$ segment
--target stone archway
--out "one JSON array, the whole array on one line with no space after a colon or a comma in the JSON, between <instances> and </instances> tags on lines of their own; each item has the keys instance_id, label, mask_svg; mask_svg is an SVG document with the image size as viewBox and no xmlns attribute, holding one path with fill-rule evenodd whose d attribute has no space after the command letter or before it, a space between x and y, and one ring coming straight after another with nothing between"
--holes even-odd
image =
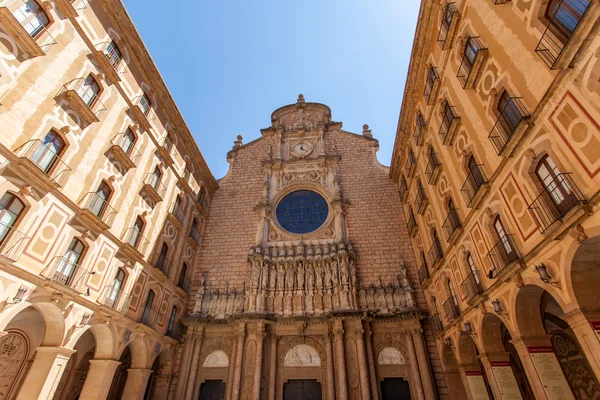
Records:
<instances>
[{"instance_id":1,"label":"stone archway","mask_svg":"<svg viewBox=\"0 0 600 400\"><path fill-rule=\"evenodd\" d=\"M123 351L119 359L120 363L115 372L109 393L107 397L108 400L120 400L122 396L125 386L127 379L127 374L128 370L132 367L132 354L129 344Z\"/></svg>"},{"instance_id":2,"label":"stone archway","mask_svg":"<svg viewBox=\"0 0 600 400\"><path fill-rule=\"evenodd\" d=\"M156 358L152 366L152 373L149 379L145 393L144 400L164 400L168 398L172 371L172 356L169 350L163 350Z\"/></svg>"},{"instance_id":3,"label":"stone archway","mask_svg":"<svg viewBox=\"0 0 600 400\"><path fill-rule=\"evenodd\" d=\"M452 400L462 400L467 398L467 397L460 373L458 363L454 352L450 346L444 345L441 352L442 363L444 374L448 387L449 395Z\"/></svg>"},{"instance_id":4,"label":"stone archway","mask_svg":"<svg viewBox=\"0 0 600 400\"><path fill-rule=\"evenodd\" d=\"M93 359L96 349L95 339L89 328L79 339L74 347L75 352L70 358L53 398L55 400L73 400L78 399L89 371L90 367L90 360Z\"/></svg>"},{"instance_id":5,"label":"stone archway","mask_svg":"<svg viewBox=\"0 0 600 400\"><path fill-rule=\"evenodd\" d=\"M283 366L278 373L278 396L283 396L288 399L303 398L301 397L294 397L297 392L299 396L304 391L309 391L311 398L317 399L326 398L326 392L329 382L324 382L323 378L326 374L326 364L330 361L326 359L324 350L319 343L312 338L306 337L297 337L293 338L289 338L279 353L279 360L278 365Z\"/></svg>"},{"instance_id":6,"label":"stone archway","mask_svg":"<svg viewBox=\"0 0 600 400\"><path fill-rule=\"evenodd\" d=\"M463 332L459 336L457 354L458 352L459 366L465 387L469 393L471 399L477 400L484 399L488 400L494 397L490 396L491 390L488 377L486 371L478 357L480 353L476 344L471 335Z\"/></svg>"}]
</instances>

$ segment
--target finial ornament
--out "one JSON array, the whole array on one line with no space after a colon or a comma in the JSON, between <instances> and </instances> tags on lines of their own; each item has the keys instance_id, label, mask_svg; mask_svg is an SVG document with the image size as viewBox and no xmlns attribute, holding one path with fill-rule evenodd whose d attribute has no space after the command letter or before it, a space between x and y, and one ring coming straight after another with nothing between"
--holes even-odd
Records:
<instances>
[{"instance_id":1,"label":"finial ornament","mask_svg":"<svg viewBox=\"0 0 600 400\"><path fill-rule=\"evenodd\" d=\"M299 94L298 96L297 103L305 103L304 95L303 94Z\"/></svg>"}]
</instances>

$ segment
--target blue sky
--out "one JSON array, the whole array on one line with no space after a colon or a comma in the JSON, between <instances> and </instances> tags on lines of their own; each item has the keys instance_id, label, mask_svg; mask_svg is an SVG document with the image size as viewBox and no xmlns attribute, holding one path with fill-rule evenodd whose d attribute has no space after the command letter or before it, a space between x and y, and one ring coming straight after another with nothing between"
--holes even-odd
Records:
<instances>
[{"instance_id":1,"label":"blue sky","mask_svg":"<svg viewBox=\"0 0 600 400\"><path fill-rule=\"evenodd\" d=\"M304 93L306 101L324 103L331 107L333 120L342 122L345 130L360 133L364 123L369 124L380 144L379 161L389 166L420 0L306 0L302 1L268 0L239 1L124 0L125 5L176 101L215 177L220 179L227 171L226 153L230 150L237 135L242 134L246 143L260 136L260 129L270 126L270 115L276 108L295 102L299 93Z\"/></svg>"}]
</instances>

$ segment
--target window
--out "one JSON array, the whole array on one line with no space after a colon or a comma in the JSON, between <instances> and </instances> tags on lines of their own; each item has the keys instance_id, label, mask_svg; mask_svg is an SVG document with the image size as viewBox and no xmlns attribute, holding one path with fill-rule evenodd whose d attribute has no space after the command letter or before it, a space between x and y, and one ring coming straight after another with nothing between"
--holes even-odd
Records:
<instances>
[{"instance_id":1,"label":"window","mask_svg":"<svg viewBox=\"0 0 600 400\"><path fill-rule=\"evenodd\" d=\"M150 184L154 189L158 189L162 176L162 172L161 172L159 167L157 165L154 170L151 176Z\"/></svg>"},{"instance_id":2,"label":"window","mask_svg":"<svg viewBox=\"0 0 600 400\"><path fill-rule=\"evenodd\" d=\"M107 205L109 199L112 193L112 190L108 184L104 181L102 181L92 199L88 208L93 214L99 217L102 217Z\"/></svg>"},{"instance_id":3,"label":"window","mask_svg":"<svg viewBox=\"0 0 600 400\"><path fill-rule=\"evenodd\" d=\"M118 298L119 293L122 287L125 280L126 275L123 269L119 268L114 278L108 294L108 299L109 303L108 306L111 307L115 304Z\"/></svg>"},{"instance_id":4,"label":"window","mask_svg":"<svg viewBox=\"0 0 600 400\"><path fill-rule=\"evenodd\" d=\"M483 175L474 157L472 156L471 155L468 161L468 169L476 188L479 188L482 184L486 182L486 180Z\"/></svg>"},{"instance_id":5,"label":"window","mask_svg":"<svg viewBox=\"0 0 600 400\"><path fill-rule=\"evenodd\" d=\"M469 37L465 45L464 55L465 57L468 61L471 66L475 63L476 56L479 49L476 42L473 37Z\"/></svg>"},{"instance_id":6,"label":"window","mask_svg":"<svg viewBox=\"0 0 600 400\"><path fill-rule=\"evenodd\" d=\"M157 261L156 268L163 270L163 266L164 267L167 260L167 256L169 248L167 244L163 242Z\"/></svg>"},{"instance_id":7,"label":"window","mask_svg":"<svg viewBox=\"0 0 600 400\"><path fill-rule=\"evenodd\" d=\"M4 243L9 234L25 207L25 205L19 198L12 194L7 192L0 199L0 246Z\"/></svg>"},{"instance_id":8,"label":"window","mask_svg":"<svg viewBox=\"0 0 600 400\"><path fill-rule=\"evenodd\" d=\"M507 91L505 90L502 94L498 103L497 109L500 114L500 121L505 129L512 134L515 131L522 118L522 114L519 109L517 105L513 100Z\"/></svg>"},{"instance_id":9,"label":"window","mask_svg":"<svg viewBox=\"0 0 600 400\"><path fill-rule=\"evenodd\" d=\"M197 232L197 220L195 219L193 219L190 231L190 236L193 236L194 232Z\"/></svg>"},{"instance_id":10,"label":"window","mask_svg":"<svg viewBox=\"0 0 600 400\"><path fill-rule=\"evenodd\" d=\"M70 284L70 280L77 268L85 248L84 244L78 239L74 238L71 242L67 250L57 266L53 279L63 284L68 285Z\"/></svg>"},{"instance_id":11,"label":"window","mask_svg":"<svg viewBox=\"0 0 600 400\"><path fill-rule=\"evenodd\" d=\"M146 117L149 113L151 109L151 103L147 95L143 94L140 98L139 103L140 109Z\"/></svg>"},{"instance_id":12,"label":"window","mask_svg":"<svg viewBox=\"0 0 600 400\"><path fill-rule=\"evenodd\" d=\"M452 8L451 3L446 5L443 16L442 25L447 29L449 28L452 22L453 16L455 10L453 6Z\"/></svg>"},{"instance_id":13,"label":"window","mask_svg":"<svg viewBox=\"0 0 600 400\"><path fill-rule=\"evenodd\" d=\"M560 32L568 38L571 36L588 7L590 3L588 0L550 0L546 12L546 16L552 25L557 28Z\"/></svg>"},{"instance_id":14,"label":"window","mask_svg":"<svg viewBox=\"0 0 600 400\"><path fill-rule=\"evenodd\" d=\"M140 217L138 216L132 229L131 234L129 240L129 244L134 247L137 247L141 238L145 225L145 224L144 220Z\"/></svg>"},{"instance_id":15,"label":"window","mask_svg":"<svg viewBox=\"0 0 600 400\"><path fill-rule=\"evenodd\" d=\"M135 142L135 136L131 129L127 128L126 132L122 135L120 141L119 140L119 145L123 151L124 152L128 155L129 155L132 149Z\"/></svg>"},{"instance_id":16,"label":"window","mask_svg":"<svg viewBox=\"0 0 600 400\"><path fill-rule=\"evenodd\" d=\"M438 235L436 229L433 229L432 233L434 245L439 254L439 257L442 257L442 250Z\"/></svg>"},{"instance_id":17,"label":"window","mask_svg":"<svg viewBox=\"0 0 600 400\"><path fill-rule=\"evenodd\" d=\"M482 286L481 285L481 282L478 275L476 266L475 265L473 258L470 252L469 252L466 257L470 272L472 273L474 280L478 287Z\"/></svg>"},{"instance_id":18,"label":"window","mask_svg":"<svg viewBox=\"0 0 600 400\"><path fill-rule=\"evenodd\" d=\"M174 325L177 312L177 307L175 306L173 306L171 314L169 319L167 331L167 335L169 335L172 333Z\"/></svg>"},{"instance_id":19,"label":"window","mask_svg":"<svg viewBox=\"0 0 600 400\"><path fill-rule=\"evenodd\" d=\"M61 137L53 131L49 131L40 143L35 151L32 155L31 160L33 162L45 173L49 173L52 168L61 154L65 147L65 143Z\"/></svg>"},{"instance_id":20,"label":"window","mask_svg":"<svg viewBox=\"0 0 600 400\"><path fill-rule=\"evenodd\" d=\"M548 155L545 155L538 164L535 171L538 178L547 194L548 197L556 207L558 212L562 215L566 212L578 201L577 197L565 178L565 176L561 174L554 162Z\"/></svg>"},{"instance_id":21,"label":"window","mask_svg":"<svg viewBox=\"0 0 600 400\"><path fill-rule=\"evenodd\" d=\"M98 83L90 73L84 82L77 91L79 95L88 107L91 107L97 99L100 92L100 87Z\"/></svg>"},{"instance_id":22,"label":"window","mask_svg":"<svg viewBox=\"0 0 600 400\"><path fill-rule=\"evenodd\" d=\"M179 278L178 285L180 288L184 288L184 284L187 277L186 278L187 272L187 268L188 268L186 263L183 263Z\"/></svg>"},{"instance_id":23,"label":"window","mask_svg":"<svg viewBox=\"0 0 600 400\"><path fill-rule=\"evenodd\" d=\"M22 6L16 11L15 16L31 37L36 37L45 27L49 25L49 18L36 0L26 0Z\"/></svg>"},{"instance_id":24,"label":"window","mask_svg":"<svg viewBox=\"0 0 600 400\"><path fill-rule=\"evenodd\" d=\"M502 246L505 251L507 255L512 255L514 252L505 228L499 216L494 220L494 228L502 245Z\"/></svg>"},{"instance_id":25,"label":"window","mask_svg":"<svg viewBox=\"0 0 600 400\"><path fill-rule=\"evenodd\" d=\"M451 283L451 279L447 279L446 284L453 303L455 307L458 307L458 302L457 297Z\"/></svg>"},{"instance_id":26,"label":"window","mask_svg":"<svg viewBox=\"0 0 600 400\"><path fill-rule=\"evenodd\" d=\"M277 220L282 227L288 231L297 234L302 234L312 232L321 227L327 218L328 214L328 205L326 200L318 193L310 190L299 190L290 193L283 197L277 206L276 211Z\"/></svg>"},{"instance_id":27,"label":"window","mask_svg":"<svg viewBox=\"0 0 600 400\"><path fill-rule=\"evenodd\" d=\"M151 314L153 302L154 300L155 294L153 290L149 290L147 298L143 312L141 320L142 323L146 324L149 322Z\"/></svg>"},{"instance_id":28,"label":"window","mask_svg":"<svg viewBox=\"0 0 600 400\"><path fill-rule=\"evenodd\" d=\"M121 61L121 53L118 47L114 41L111 41L108 46L106 50L105 54L109 62L113 68L117 67Z\"/></svg>"}]
</instances>

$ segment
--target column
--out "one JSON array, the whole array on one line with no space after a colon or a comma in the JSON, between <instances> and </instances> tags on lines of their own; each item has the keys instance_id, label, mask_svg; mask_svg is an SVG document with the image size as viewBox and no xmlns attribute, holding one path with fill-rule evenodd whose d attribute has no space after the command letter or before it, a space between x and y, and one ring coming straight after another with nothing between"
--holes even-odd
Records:
<instances>
[{"instance_id":1,"label":"column","mask_svg":"<svg viewBox=\"0 0 600 400\"><path fill-rule=\"evenodd\" d=\"M200 356L204 330L202 326L193 332L195 340L193 351L191 359L191 364L189 368L188 377L188 381L186 386L185 395L185 400L192 400L196 384L196 380L199 367L199 356Z\"/></svg>"},{"instance_id":2,"label":"column","mask_svg":"<svg viewBox=\"0 0 600 400\"><path fill-rule=\"evenodd\" d=\"M364 332L362 328L355 330L355 339L357 344L359 376L361 389L361 395L362 399L367 400L370 398L369 383L369 375L367 366L366 362L366 358L364 342Z\"/></svg>"},{"instance_id":3,"label":"column","mask_svg":"<svg viewBox=\"0 0 600 400\"><path fill-rule=\"evenodd\" d=\"M585 356L596 376L600 381L600 343L599 339L591 325L587 317L583 314L581 310L574 310L562 316L562 319L567 322L573 331L582 350L582 352Z\"/></svg>"},{"instance_id":4,"label":"column","mask_svg":"<svg viewBox=\"0 0 600 400\"><path fill-rule=\"evenodd\" d=\"M122 399L133 400L142 400L144 396L148 382L150 376L153 371L148 369L132 369L127 369L127 378L125 386L122 395Z\"/></svg>"},{"instance_id":5,"label":"column","mask_svg":"<svg viewBox=\"0 0 600 400\"><path fill-rule=\"evenodd\" d=\"M327 394L328 392L327 400L335 400L335 392L334 369L334 364L332 344L332 338L329 333L325 336L325 340L327 363Z\"/></svg>"},{"instance_id":6,"label":"column","mask_svg":"<svg viewBox=\"0 0 600 400\"><path fill-rule=\"evenodd\" d=\"M417 400L423 400L424 396L422 384L420 376L418 361L415 350L412 335L409 333L406 334L407 340L407 348L409 353L410 361L410 365L412 376L412 382L415 390L414 391L417 397Z\"/></svg>"},{"instance_id":7,"label":"column","mask_svg":"<svg viewBox=\"0 0 600 400\"><path fill-rule=\"evenodd\" d=\"M20 400L41 399L51 399L53 396L68 362L75 350L52 346L37 347L32 365L24 380L16 399Z\"/></svg>"},{"instance_id":8,"label":"column","mask_svg":"<svg viewBox=\"0 0 600 400\"><path fill-rule=\"evenodd\" d=\"M337 360L337 375L339 395L339 400L348 400L347 385L347 381L345 363L344 335L343 323L342 320L336 320L335 323L334 330L336 358Z\"/></svg>"},{"instance_id":9,"label":"column","mask_svg":"<svg viewBox=\"0 0 600 400\"><path fill-rule=\"evenodd\" d=\"M232 385L231 400L238 400L240 393L240 386L242 365L245 337L245 323L241 322L239 326L239 330L237 333L237 344L235 365L234 374Z\"/></svg>"},{"instance_id":10,"label":"column","mask_svg":"<svg viewBox=\"0 0 600 400\"><path fill-rule=\"evenodd\" d=\"M235 362L237 355L237 346L235 345L233 346L232 347L232 353L229 361L228 374L226 386L226 394L225 399L230 400L232 391L234 376L235 366Z\"/></svg>"},{"instance_id":11,"label":"column","mask_svg":"<svg viewBox=\"0 0 600 400\"><path fill-rule=\"evenodd\" d=\"M496 381L492 366L491 364L492 358L496 361L497 356L491 354L485 353L480 353L478 357L480 360L483 367L493 394L494 398L502 399L502 394L498 385Z\"/></svg>"},{"instance_id":12,"label":"column","mask_svg":"<svg viewBox=\"0 0 600 400\"><path fill-rule=\"evenodd\" d=\"M182 353L181 360L179 368L176 392L176 398L183 399L186 392L186 387L188 380L189 375L188 373L191 363L195 342L195 338L192 333L192 327L188 327L188 330L185 336L185 341L184 348Z\"/></svg>"},{"instance_id":13,"label":"column","mask_svg":"<svg viewBox=\"0 0 600 400\"><path fill-rule=\"evenodd\" d=\"M537 400L544 400L548 399L543 386L539 378L528 349L528 346L533 345L543 345L543 341L534 340L535 343L532 343L532 338L516 337L512 338L511 342L515 347L518 353L529 383L532 390ZM550 345L549 339L545 339L546 345Z\"/></svg>"},{"instance_id":14,"label":"column","mask_svg":"<svg viewBox=\"0 0 600 400\"><path fill-rule=\"evenodd\" d=\"M458 367L459 372L465 392L467 396L467 400L472 400L476 398L482 398L489 399L488 393L485 385L481 388L475 387L475 390L479 390L482 392L473 393L473 388L469 381L469 375L471 380L475 380L475 385L479 382L483 382L483 377L479 375L481 374L479 365L469 365L459 364ZM472 375L477 371L478 375Z\"/></svg>"},{"instance_id":15,"label":"column","mask_svg":"<svg viewBox=\"0 0 600 400\"><path fill-rule=\"evenodd\" d=\"M417 358L419 365L420 374L424 391L425 397L428 400L436 400L435 390L428 359L423 340L423 330L420 328L412 332Z\"/></svg>"},{"instance_id":16,"label":"column","mask_svg":"<svg viewBox=\"0 0 600 400\"><path fill-rule=\"evenodd\" d=\"M121 362L113 360L97 360L93 359L89 361L90 365L80 396L81 399L102 400L106 399L111 386L115 371L121 363Z\"/></svg>"},{"instance_id":17,"label":"column","mask_svg":"<svg viewBox=\"0 0 600 400\"><path fill-rule=\"evenodd\" d=\"M371 322L367 320L366 325L366 340L367 360L369 368L369 376L370 380L371 396L373 400L379 399L379 395L378 388L376 372L375 368L376 358L373 353L372 339Z\"/></svg>"},{"instance_id":18,"label":"column","mask_svg":"<svg viewBox=\"0 0 600 400\"><path fill-rule=\"evenodd\" d=\"M270 337L271 343L270 355L269 374L269 385L268 400L275 400L276 386L276 373L277 367L276 369L277 355L277 342L278 338L275 333L272 333Z\"/></svg>"},{"instance_id":19,"label":"column","mask_svg":"<svg viewBox=\"0 0 600 400\"><path fill-rule=\"evenodd\" d=\"M263 322L259 322L257 326L256 339L257 344L256 349L255 365L254 378L253 388L254 394L254 400L260 400L260 387L262 371L263 347L264 338L265 334L265 328Z\"/></svg>"}]
</instances>

